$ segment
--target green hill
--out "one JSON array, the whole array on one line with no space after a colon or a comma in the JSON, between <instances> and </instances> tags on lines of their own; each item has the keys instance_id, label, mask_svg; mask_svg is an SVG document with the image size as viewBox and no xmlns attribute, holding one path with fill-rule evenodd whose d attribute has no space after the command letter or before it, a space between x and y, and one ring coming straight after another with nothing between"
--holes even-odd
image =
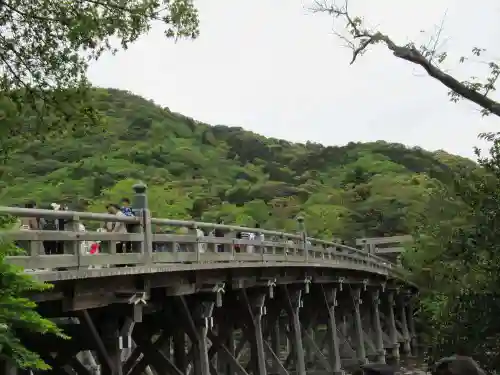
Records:
<instances>
[{"instance_id":1,"label":"green hill","mask_svg":"<svg viewBox=\"0 0 500 375\"><path fill-rule=\"evenodd\" d=\"M340 147L326 147L314 143L300 144L264 137L239 128L204 124L156 105L152 102L124 91L97 89L95 93L96 106L104 115L106 131L83 128L71 136L25 143L19 151L11 155L1 169L0 198L2 204L20 204L29 199L45 202L65 202L79 209L104 210L104 202L130 195L131 185L138 179L148 183L151 207L155 216L212 221L220 217L226 222L250 225L258 222L264 227L294 230L296 226L295 217L300 213L305 215L309 233L313 235L346 237L394 235L411 232L422 214L427 212L434 191L451 197L454 172L463 169L475 170L476 166L472 161L442 152L435 153L381 141L372 143L353 143Z\"/></svg>"}]
</instances>

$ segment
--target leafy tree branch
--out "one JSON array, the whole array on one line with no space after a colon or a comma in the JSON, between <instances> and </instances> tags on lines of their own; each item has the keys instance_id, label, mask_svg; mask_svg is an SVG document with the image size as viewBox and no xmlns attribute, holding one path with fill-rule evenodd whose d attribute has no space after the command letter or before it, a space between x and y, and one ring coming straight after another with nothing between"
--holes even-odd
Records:
<instances>
[{"instance_id":1,"label":"leafy tree branch","mask_svg":"<svg viewBox=\"0 0 500 375\"><path fill-rule=\"evenodd\" d=\"M478 105L483 109L482 113L500 116L500 103L492 99L488 95L495 91L495 86L500 75L500 66L494 61L488 62L489 74L485 81L481 82L474 78L468 81L461 81L446 72L439 66L447 57L447 53L438 53L435 43L432 47L424 46L417 47L413 42L403 45L397 43L388 35L380 31L371 30L367 27L362 19L349 13L348 0L340 6L326 0L316 0L312 9L313 12L329 13L335 20L343 23L343 28L347 31L347 35L335 33L345 42L352 51L351 65L367 51L370 46L381 44L391 51L395 57L412 63L421 67L432 77L451 90L450 95L451 100L456 102L462 97ZM475 47L472 51L472 55L479 56L486 50ZM463 63L467 58L461 57L459 62Z\"/></svg>"},{"instance_id":2,"label":"leafy tree branch","mask_svg":"<svg viewBox=\"0 0 500 375\"><path fill-rule=\"evenodd\" d=\"M114 53L120 48L127 49L130 44L149 31L153 23L163 24L166 38L196 38L199 33L198 13L191 0L133 0L125 2L118 0L0 0L0 101L11 101L14 112L0 113L0 119L11 116L15 112L31 111L30 116L37 118L36 127L14 126L12 121L4 122L0 133L9 137L21 134L29 136L72 130L73 126L82 126L82 115L95 123L97 115L90 104L87 90L89 85L86 79L87 65L107 51ZM5 137L1 137L0 147L3 152L8 146ZM62 126L61 117L67 126Z\"/></svg>"}]
</instances>

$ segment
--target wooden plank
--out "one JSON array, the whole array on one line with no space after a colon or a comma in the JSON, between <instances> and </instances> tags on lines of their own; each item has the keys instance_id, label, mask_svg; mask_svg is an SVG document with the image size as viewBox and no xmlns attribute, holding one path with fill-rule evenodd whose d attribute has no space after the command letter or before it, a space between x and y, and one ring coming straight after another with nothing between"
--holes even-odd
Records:
<instances>
[{"instance_id":1,"label":"wooden plank","mask_svg":"<svg viewBox=\"0 0 500 375\"><path fill-rule=\"evenodd\" d=\"M133 241L143 241L144 237L142 234L130 233L98 232L82 232L60 231L48 231L23 230L19 231L2 231L2 235L8 239L14 241Z\"/></svg>"},{"instance_id":2,"label":"wooden plank","mask_svg":"<svg viewBox=\"0 0 500 375\"><path fill-rule=\"evenodd\" d=\"M390 247L388 248L376 248L375 251L376 254L388 254L401 253L405 251L405 248L403 247Z\"/></svg>"},{"instance_id":3,"label":"wooden plank","mask_svg":"<svg viewBox=\"0 0 500 375\"><path fill-rule=\"evenodd\" d=\"M382 244L403 243L412 241L412 236L406 235L402 236L384 237L364 238L356 239L356 244L357 246L361 246L367 244L372 244L377 245Z\"/></svg>"},{"instance_id":4,"label":"wooden plank","mask_svg":"<svg viewBox=\"0 0 500 375\"><path fill-rule=\"evenodd\" d=\"M44 269L67 268L76 268L78 265L78 256L74 255L40 255L35 257L29 256L11 256L4 258L7 263L16 265L22 267L26 269Z\"/></svg>"}]
</instances>

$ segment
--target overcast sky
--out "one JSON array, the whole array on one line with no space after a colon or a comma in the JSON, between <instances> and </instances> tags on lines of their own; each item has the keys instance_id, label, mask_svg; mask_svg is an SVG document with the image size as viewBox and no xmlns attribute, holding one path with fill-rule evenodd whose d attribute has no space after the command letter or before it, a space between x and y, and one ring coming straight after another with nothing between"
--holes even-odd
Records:
<instances>
[{"instance_id":1,"label":"overcast sky","mask_svg":"<svg viewBox=\"0 0 500 375\"><path fill-rule=\"evenodd\" d=\"M303 142L310 141L330 145L341 145L353 141L369 141L382 140L420 146L431 150L442 149L465 156L472 156L473 145L481 145L476 136L483 131L500 130L500 120L494 117L482 118L475 106L466 103L454 104L448 101L446 89L409 63L398 60L382 48L376 48L349 67L350 52L332 32L332 20L326 15L310 14L308 0L210 0L198 2L201 20L201 35L197 40L174 42L164 39L161 28L156 28L127 51L114 56L105 56L90 69L90 79L98 86L126 89L203 122L241 127L268 136ZM353 14L365 16L370 23L402 43L412 40L426 41L445 15L442 49L448 51L451 57L447 69L461 79L482 71L480 62L465 66L456 63L461 55L468 54L473 46L493 47L498 44L500 4L493 0L480 0L481 7L474 7L469 0L377 0L350 0ZM499 48L490 52L500 54Z\"/></svg>"}]
</instances>

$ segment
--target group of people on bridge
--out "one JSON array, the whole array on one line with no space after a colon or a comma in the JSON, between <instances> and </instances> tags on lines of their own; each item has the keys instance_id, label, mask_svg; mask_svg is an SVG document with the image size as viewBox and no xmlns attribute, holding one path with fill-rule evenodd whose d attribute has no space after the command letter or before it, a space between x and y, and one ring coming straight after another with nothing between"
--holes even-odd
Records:
<instances>
[{"instance_id":1,"label":"group of people on bridge","mask_svg":"<svg viewBox=\"0 0 500 375\"><path fill-rule=\"evenodd\" d=\"M67 220L63 219L48 219L32 217L24 217L19 219L18 224L18 228L22 230L39 230L62 231L67 230ZM135 216L131 206L130 198L125 197L121 199L120 204L110 203L106 205L107 213L119 217L131 217ZM106 222L96 231L101 232L128 233L134 232L132 226L120 220ZM43 250L46 255L64 254L64 243L61 241L43 241ZM93 242L89 241L82 241L80 246L82 255L95 254L100 252L102 244L98 241ZM196 236L201 239L207 236L214 237L225 237L227 230L216 228L210 231L205 231L200 228L196 228ZM246 240L254 240L258 239L264 241L265 237L263 233L257 233L252 232L239 231L235 233L235 238ZM116 253L124 253L133 251L131 242L118 242L116 245ZM153 252L169 251L167 244L159 242L153 242ZM52 203L46 208L56 211L70 209L64 204ZM241 246L235 245L235 251L245 251L249 253L254 253L254 247L250 245ZM39 208L36 202L30 201L23 206L29 209L35 209ZM206 251L206 244L201 241L198 244L198 251L202 253ZM188 234L189 229L186 227L181 227L175 232L179 234ZM85 232L86 228L83 223L78 223L78 232ZM174 244L177 246L176 251L184 251L186 250L182 244ZM217 252L223 252L223 245L217 245ZM163 227L161 233L174 233L174 230L164 230ZM261 230L258 222L255 226L255 232ZM24 247L22 243L18 243L18 247ZM224 224L221 220L217 224Z\"/></svg>"}]
</instances>

